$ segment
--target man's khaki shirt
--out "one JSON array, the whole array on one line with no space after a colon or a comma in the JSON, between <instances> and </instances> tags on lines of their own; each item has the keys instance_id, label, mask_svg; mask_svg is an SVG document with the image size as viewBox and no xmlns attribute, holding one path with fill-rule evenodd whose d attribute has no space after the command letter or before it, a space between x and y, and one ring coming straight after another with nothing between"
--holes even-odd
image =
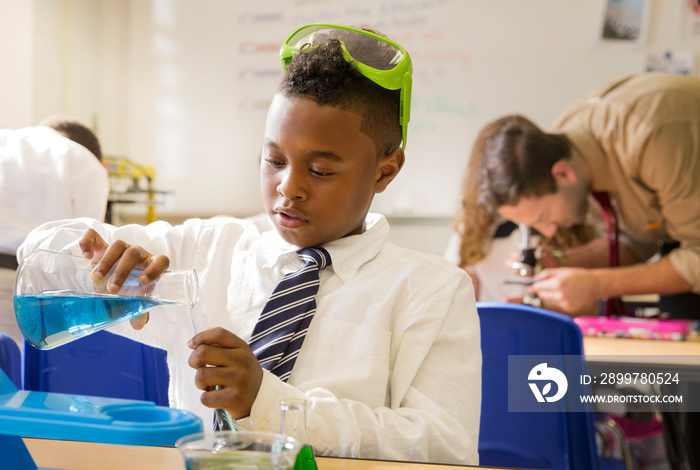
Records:
<instances>
[{"instance_id":1,"label":"man's khaki shirt","mask_svg":"<svg viewBox=\"0 0 700 470\"><path fill-rule=\"evenodd\" d=\"M565 133L590 166L593 174L592 191L608 191L619 213L621 229L639 255L648 257L658 250L659 242L675 240L682 246L668 255L674 269L691 284L694 292L700 293L700 79L674 74L646 73L628 77L603 86L571 105L553 125L552 132Z\"/></svg>"}]
</instances>

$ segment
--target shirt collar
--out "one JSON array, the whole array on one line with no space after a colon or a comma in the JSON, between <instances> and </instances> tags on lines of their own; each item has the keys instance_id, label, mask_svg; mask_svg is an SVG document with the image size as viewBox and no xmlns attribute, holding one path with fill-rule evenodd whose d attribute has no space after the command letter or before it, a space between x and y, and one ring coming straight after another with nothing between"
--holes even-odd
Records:
<instances>
[{"instance_id":1,"label":"shirt collar","mask_svg":"<svg viewBox=\"0 0 700 470\"><path fill-rule=\"evenodd\" d=\"M329 268L345 283L352 279L362 265L374 258L381 250L387 241L389 233L389 224L385 217L379 214L369 213L366 218L365 224L366 230L362 233L341 238L328 243L322 246L331 254L332 264ZM267 249L264 249L265 265L272 266L279 262L284 262L286 258L298 258L297 252L299 247L288 243L282 239L275 230L262 232L262 242Z\"/></svg>"},{"instance_id":2,"label":"shirt collar","mask_svg":"<svg viewBox=\"0 0 700 470\"><path fill-rule=\"evenodd\" d=\"M333 272L345 283L353 278L361 266L375 257L382 249L386 243L389 233L389 224L385 217L379 214L369 213L366 218L366 229L363 233L340 238L324 245L331 255Z\"/></svg>"},{"instance_id":3,"label":"shirt collar","mask_svg":"<svg viewBox=\"0 0 700 470\"><path fill-rule=\"evenodd\" d=\"M593 139L591 135L585 132L565 130L566 135L572 143L575 151L577 151L586 163L591 172L592 178L592 191L610 191L615 189L614 182L612 178L608 160L597 142Z\"/></svg>"}]
</instances>

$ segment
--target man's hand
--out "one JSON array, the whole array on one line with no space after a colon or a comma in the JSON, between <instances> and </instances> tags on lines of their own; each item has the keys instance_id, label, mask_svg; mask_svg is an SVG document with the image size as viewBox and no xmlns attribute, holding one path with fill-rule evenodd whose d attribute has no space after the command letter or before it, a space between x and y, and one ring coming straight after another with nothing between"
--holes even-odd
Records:
<instances>
[{"instance_id":1,"label":"man's hand","mask_svg":"<svg viewBox=\"0 0 700 470\"><path fill-rule=\"evenodd\" d=\"M528 287L528 291L537 294L542 301L555 306L567 313L573 313L603 298L603 290L592 270L581 268L550 268L542 271L534 277L535 283Z\"/></svg>"}]
</instances>

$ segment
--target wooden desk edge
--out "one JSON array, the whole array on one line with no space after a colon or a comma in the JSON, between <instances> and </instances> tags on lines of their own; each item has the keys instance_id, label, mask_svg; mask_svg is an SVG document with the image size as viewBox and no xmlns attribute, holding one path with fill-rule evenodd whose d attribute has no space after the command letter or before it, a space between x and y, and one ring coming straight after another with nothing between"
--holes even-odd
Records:
<instances>
[{"instance_id":1,"label":"wooden desk edge","mask_svg":"<svg viewBox=\"0 0 700 470\"><path fill-rule=\"evenodd\" d=\"M591 337L585 336L583 340L586 359L604 360L608 362L636 362L631 356L646 356L646 361L664 364L681 364L700 365L700 342L692 341L676 341L623 338L613 338ZM595 356L608 356L603 358Z\"/></svg>"},{"instance_id":2,"label":"wooden desk edge","mask_svg":"<svg viewBox=\"0 0 700 470\"><path fill-rule=\"evenodd\" d=\"M28 438L23 439L37 466L70 470L122 470L126 468L133 470L185 470L184 460L176 448L163 447L135 446ZM446 470L484 468L495 470L513 470L490 467L483 467L414 463L322 457L317 457L319 470Z\"/></svg>"}]
</instances>

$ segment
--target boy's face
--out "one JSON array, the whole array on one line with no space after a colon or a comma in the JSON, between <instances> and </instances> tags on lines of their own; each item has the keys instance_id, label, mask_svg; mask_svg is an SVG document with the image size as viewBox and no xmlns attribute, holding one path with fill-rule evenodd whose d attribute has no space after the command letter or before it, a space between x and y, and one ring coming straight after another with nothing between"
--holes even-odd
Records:
<instances>
[{"instance_id":1,"label":"boy's face","mask_svg":"<svg viewBox=\"0 0 700 470\"><path fill-rule=\"evenodd\" d=\"M370 137L360 131L361 118L358 114L305 99L284 97L278 93L273 99L267 117L261 163L261 188L265 208L277 231L287 242L302 247L317 246L345 236L362 232L366 215L375 193L383 191L399 170L403 161L403 152L395 152L380 159L377 158L374 144Z\"/></svg>"}]
</instances>

